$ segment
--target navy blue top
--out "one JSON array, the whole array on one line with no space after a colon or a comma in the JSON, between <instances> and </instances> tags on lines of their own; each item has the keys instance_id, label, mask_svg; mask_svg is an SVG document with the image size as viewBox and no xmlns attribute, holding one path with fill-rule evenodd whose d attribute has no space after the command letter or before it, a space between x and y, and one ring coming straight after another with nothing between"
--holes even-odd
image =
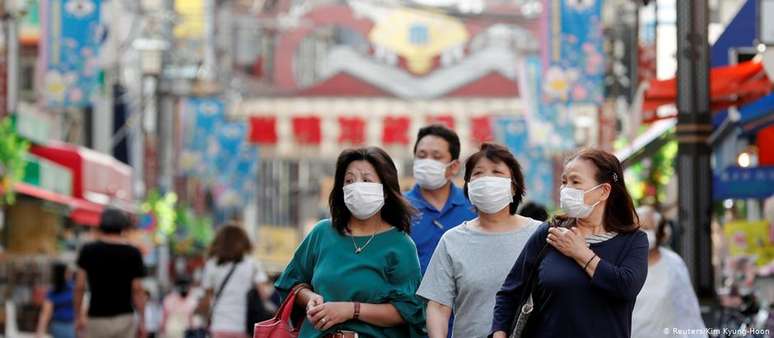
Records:
<instances>
[{"instance_id":1,"label":"navy blue top","mask_svg":"<svg viewBox=\"0 0 774 338\"><path fill-rule=\"evenodd\" d=\"M476 218L476 212L472 205L465 196L463 190L451 183L449 197L444 206L440 211L425 200L421 193L421 189L417 184L409 191L405 195L412 205L418 210L419 214L413 222L410 235L415 243L420 263L421 273L424 275L431 258L443 234L450 229L464 222Z\"/></svg>"},{"instance_id":2,"label":"navy blue top","mask_svg":"<svg viewBox=\"0 0 774 338\"><path fill-rule=\"evenodd\" d=\"M533 296L536 306L524 333L524 337L628 338L631 334L631 317L636 298L646 279L648 247L647 235L640 231L627 234L620 234L606 241L589 245L591 249L601 258L593 277L589 277L580 265L549 245L545 256L539 267L537 284ZM547 235L549 225L543 224L530 238L496 297L492 332L503 331L509 333L525 288L524 284Z\"/></svg>"},{"instance_id":3,"label":"navy blue top","mask_svg":"<svg viewBox=\"0 0 774 338\"><path fill-rule=\"evenodd\" d=\"M68 283L63 291L56 292L52 289L47 294L47 300L51 301L53 305L53 313L52 320L58 322L72 322L75 318L74 314L73 293L73 287L71 283Z\"/></svg>"}]
</instances>

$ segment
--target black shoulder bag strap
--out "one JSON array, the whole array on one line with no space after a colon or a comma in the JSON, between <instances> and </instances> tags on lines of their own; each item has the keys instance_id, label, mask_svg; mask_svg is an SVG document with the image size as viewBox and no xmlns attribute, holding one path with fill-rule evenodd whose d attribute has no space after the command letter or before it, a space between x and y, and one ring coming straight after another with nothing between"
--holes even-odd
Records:
<instances>
[{"instance_id":1,"label":"black shoulder bag strap","mask_svg":"<svg viewBox=\"0 0 774 338\"><path fill-rule=\"evenodd\" d=\"M232 266L221 284L215 295L212 303L210 307L210 321L212 317L212 316L214 312L215 306L220 298L225 288L225 287L233 274L237 266L240 262L238 261L233 263L232 262Z\"/></svg>"},{"instance_id":2,"label":"black shoulder bag strap","mask_svg":"<svg viewBox=\"0 0 774 338\"><path fill-rule=\"evenodd\" d=\"M535 260L530 268L530 271L526 281L524 290L519 301L519 305L516 312L511 324L511 331L512 333L520 314L521 308L527 301L529 296L533 294L533 302L534 298L535 287L537 283L539 267L543 259L547 253L549 245L544 238L544 244L540 250ZM549 229L553 226L549 226L548 230Z\"/></svg>"}]
</instances>

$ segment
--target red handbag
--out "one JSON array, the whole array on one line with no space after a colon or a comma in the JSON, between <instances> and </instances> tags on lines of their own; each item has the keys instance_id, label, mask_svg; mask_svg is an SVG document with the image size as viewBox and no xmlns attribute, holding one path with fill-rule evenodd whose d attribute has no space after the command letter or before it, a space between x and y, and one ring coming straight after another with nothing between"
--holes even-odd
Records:
<instances>
[{"instance_id":1,"label":"red handbag","mask_svg":"<svg viewBox=\"0 0 774 338\"><path fill-rule=\"evenodd\" d=\"M301 325L303 322L303 317L299 318L301 320L292 321L292 314L297 294L304 288L308 288L308 285L300 284L293 288L288 296L281 305L274 318L261 322L255 324L254 329L253 338L298 338Z\"/></svg>"}]
</instances>

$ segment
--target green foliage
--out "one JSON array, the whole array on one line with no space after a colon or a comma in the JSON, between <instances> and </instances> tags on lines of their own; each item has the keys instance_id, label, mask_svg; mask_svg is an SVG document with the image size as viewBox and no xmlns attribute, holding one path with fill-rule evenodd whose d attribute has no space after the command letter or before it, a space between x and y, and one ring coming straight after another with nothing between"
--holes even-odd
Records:
<instances>
[{"instance_id":1,"label":"green foliage","mask_svg":"<svg viewBox=\"0 0 774 338\"><path fill-rule=\"evenodd\" d=\"M3 196L0 196L0 204L4 203L11 204L15 203L14 184L23 178L26 163L25 156L29 147L29 142L21 138L17 133L13 121L9 116L0 120L0 191L4 192Z\"/></svg>"},{"instance_id":2,"label":"green foliage","mask_svg":"<svg viewBox=\"0 0 774 338\"><path fill-rule=\"evenodd\" d=\"M156 220L156 227L157 235L161 236L165 238L171 236L176 230L176 214L175 209L177 201L177 195L174 193L167 193L162 196L158 191L154 190L147 194L146 201L142 204L142 211L145 213L150 213L154 215Z\"/></svg>"}]
</instances>

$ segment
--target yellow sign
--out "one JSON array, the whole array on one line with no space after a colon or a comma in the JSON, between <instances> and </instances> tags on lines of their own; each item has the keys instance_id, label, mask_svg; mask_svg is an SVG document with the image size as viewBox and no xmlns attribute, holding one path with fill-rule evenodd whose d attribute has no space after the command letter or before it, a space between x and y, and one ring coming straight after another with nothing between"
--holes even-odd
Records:
<instances>
[{"instance_id":1,"label":"yellow sign","mask_svg":"<svg viewBox=\"0 0 774 338\"><path fill-rule=\"evenodd\" d=\"M203 37L204 33L204 26L206 21L204 17L205 13L205 9L204 0L175 0L175 11L179 17L180 20L174 29L174 34L176 38L193 39L198 39Z\"/></svg>"},{"instance_id":2,"label":"yellow sign","mask_svg":"<svg viewBox=\"0 0 774 338\"><path fill-rule=\"evenodd\" d=\"M461 21L451 17L425 11L406 9L397 9L376 24L372 30L369 37L372 42L405 58L410 72L417 74L426 74L433 68L433 59L445 50L461 46L469 40L469 34Z\"/></svg>"},{"instance_id":3,"label":"yellow sign","mask_svg":"<svg viewBox=\"0 0 774 338\"><path fill-rule=\"evenodd\" d=\"M727 223L724 227L724 234L728 243L729 252L731 256L747 256L752 255L756 256L756 262L759 266L767 264L774 260L774 247L770 239L770 227L767 221L747 222L749 221L735 221Z\"/></svg>"},{"instance_id":4,"label":"yellow sign","mask_svg":"<svg viewBox=\"0 0 774 338\"><path fill-rule=\"evenodd\" d=\"M257 246L255 254L258 260L262 262L266 269L272 272L281 271L284 267L291 259L296 249L300 242L300 237L299 230L294 227L285 227L266 225L261 225L258 229L256 242Z\"/></svg>"}]
</instances>

